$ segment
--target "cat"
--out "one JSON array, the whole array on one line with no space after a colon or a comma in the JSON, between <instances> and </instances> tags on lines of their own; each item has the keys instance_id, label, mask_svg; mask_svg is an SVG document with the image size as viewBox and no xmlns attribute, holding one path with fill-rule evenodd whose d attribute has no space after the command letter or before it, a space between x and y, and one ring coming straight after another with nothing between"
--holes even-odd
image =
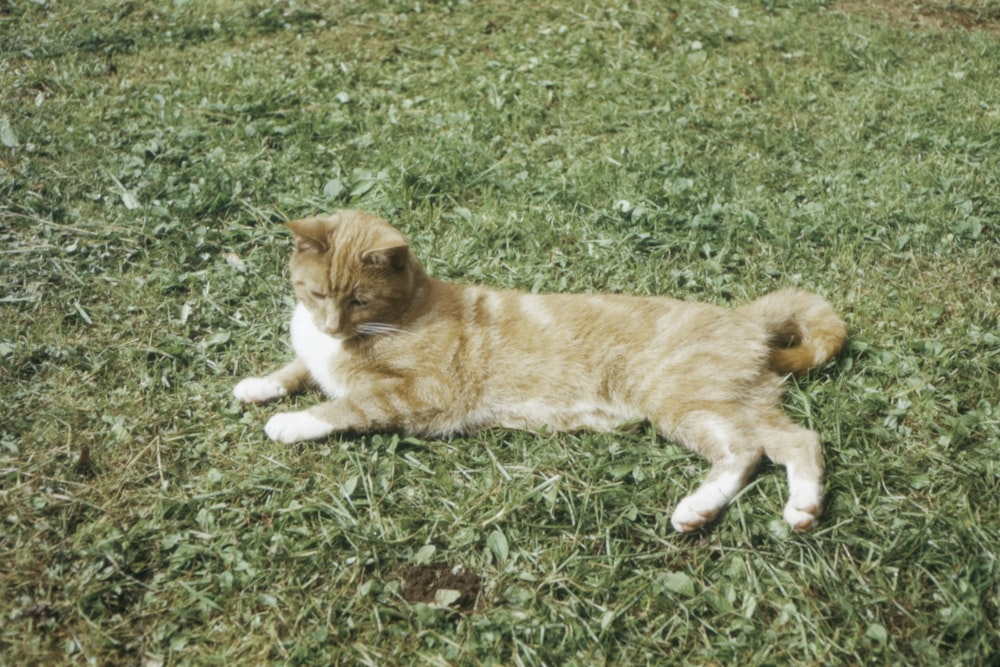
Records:
<instances>
[{"instance_id":1,"label":"cat","mask_svg":"<svg viewBox=\"0 0 1000 667\"><path fill-rule=\"evenodd\" d=\"M295 241L289 269L297 302L290 323L295 360L268 376L242 379L233 390L239 402L262 403L313 387L321 389L330 399L306 410L273 414L264 428L271 440L288 443L320 439L335 433L393 430L421 436L449 436L491 427L534 430L610 430L629 422L648 420L664 438L676 441L707 458L713 464L704 482L676 506L670 522L678 532L692 532L710 523L750 479L763 455L787 468L789 497L782 516L796 532L815 528L822 510L822 455L819 435L792 422L780 407L783 376L822 365L841 351L847 326L824 299L807 291L788 289L773 292L734 310L662 297L585 294L533 294L442 282L426 274L401 233L382 218L359 211L342 211L333 215L287 222Z\"/></svg>"}]
</instances>

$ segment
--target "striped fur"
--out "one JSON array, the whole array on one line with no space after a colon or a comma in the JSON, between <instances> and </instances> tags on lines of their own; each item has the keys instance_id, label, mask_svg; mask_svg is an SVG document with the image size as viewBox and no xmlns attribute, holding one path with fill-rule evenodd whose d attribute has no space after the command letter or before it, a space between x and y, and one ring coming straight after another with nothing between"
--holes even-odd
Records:
<instances>
[{"instance_id":1,"label":"striped fur","mask_svg":"<svg viewBox=\"0 0 1000 667\"><path fill-rule=\"evenodd\" d=\"M234 391L240 400L262 402L317 385L331 398L303 412L274 415L265 429L270 437L283 443L322 438L334 432L392 430L435 436L468 433L488 427L540 430L611 429L633 420L648 419L665 438L680 442L714 464L703 485L679 503L672 520L678 531L693 531L711 520L741 490L764 455L788 467L790 496L783 515L797 531L815 527L822 504L822 458L818 435L793 423L779 408L782 373L800 373L827 361L839 351L846 334L845 324L821 297L799 290L780 290L735 310L665 298L612 295L537 295L441 282L426 275L399 232L378 217L347 210L333 216L289 222L297 247L290 263L297 303L291 330L296 360L270 376L243 380Z\"/></svg>"}]
</instances>

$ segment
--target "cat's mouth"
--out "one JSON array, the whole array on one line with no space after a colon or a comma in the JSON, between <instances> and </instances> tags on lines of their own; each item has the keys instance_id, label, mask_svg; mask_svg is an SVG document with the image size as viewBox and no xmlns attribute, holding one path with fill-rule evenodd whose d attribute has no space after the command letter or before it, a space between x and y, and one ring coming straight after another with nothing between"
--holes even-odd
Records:
<instances>
[{"instance_id":1,"label":"cat's mouth","mask_svg":"<svg viewBox=\"0 0 1000 667\"><path fill-rule=\"evenodd\" d=\"M315 327L319 332L328 337L337 340L343 340L350 337L355 334L340 327L334 328L327 326L322 322L314 322Z\"/></svg>"},{"instance_id":2,"label":"cat's mouth","mask_svg":"<svg viewBox=\"0 0 1000 667\"><path fill-rule=\"evenodd\" d=\"M323 330L323 333L327 336L333 339L340 341L350 338L356 334L346 332L342 330L335 331Z\"/></svg>"}]
</instances>

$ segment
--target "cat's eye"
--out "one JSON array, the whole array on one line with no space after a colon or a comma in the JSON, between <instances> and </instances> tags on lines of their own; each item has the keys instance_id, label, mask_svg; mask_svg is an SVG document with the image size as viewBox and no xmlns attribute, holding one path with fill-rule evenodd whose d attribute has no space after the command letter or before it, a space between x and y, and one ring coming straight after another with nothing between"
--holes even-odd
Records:
<instances>
[{"instance_id":1,"label":"cat's eye","mask_svg":"<svg viewBox=\"0 0 1000 667\"><path fill-rule=\"evenodd\" d=\"M314 290L313 289L310 293L312 297L318 300L322 300L326 298L326 294L322 292Z\"/></svg>"},{"instance_id":2,"label":"cat's eye","mask_svg":"<svg viewBox=\"0 0 1000 667\"><path fill-rule=\"evenodd\" d=\"M353 297L350 302L352 306L362 308L368 305L368 301L358 297Z\"/></svg>"}]
</instances>

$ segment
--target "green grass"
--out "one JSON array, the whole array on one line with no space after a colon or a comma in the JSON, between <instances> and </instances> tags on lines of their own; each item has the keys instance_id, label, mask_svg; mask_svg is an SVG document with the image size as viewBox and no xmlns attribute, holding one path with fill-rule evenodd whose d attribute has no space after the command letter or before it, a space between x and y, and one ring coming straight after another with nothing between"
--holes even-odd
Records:
<instances>
[{"instance_id":1,"label":"green grass","mask_svg":"<svg viewBox=\"0 0 1000 667\"><path fill-rule=\"evenodd\" d=\"M1000 331L997 318L1000 281L1000 55L995 2L923 3L920 23L823 2L642 3L500 2L12 2L0 3L0 618L0 656L11 665L365 664L578 665L611 664L995 664L1000 648ZM403 228L430 272L442 278L537 290L616 290L737 304L780 286L801 285L826 295L848 320L852 337L839 361L789 386L787 410L824 435L829 507L817 533L796 537L781 523L784 471L765 469L711 530L694 538L673 534L668 514L707 468L698 458L640 428L617 434L536 435L499 431L445 441L420 441L384 434L286 448L266 440L261 428L274 407L244 408L230 397L234 382L286 359L288 241L281 220L349 206L379 212ZM461 566L484 584L476 610L407 601L400 573L419 564Z\"/></svg>"}]
</instances>

